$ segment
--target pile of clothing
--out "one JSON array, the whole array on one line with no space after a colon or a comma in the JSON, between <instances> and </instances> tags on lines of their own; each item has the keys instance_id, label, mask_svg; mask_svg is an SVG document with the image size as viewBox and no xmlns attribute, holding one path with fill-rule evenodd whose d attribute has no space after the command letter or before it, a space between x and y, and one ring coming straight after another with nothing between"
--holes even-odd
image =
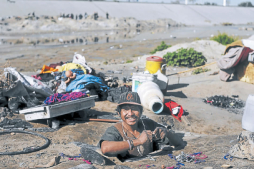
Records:
<instances>
[{"instance_id":1,"label":"pile of clothing","mask_svg":"<svg viewBox=\"0 0 254 169\"><path fill-rule=\"evenodd\" d=\"M107 93L110 88L106 84L105 79L105 75L101 73L96 74L94 70L88 66L86 62L85 57L79 54L75 53L72 62L65 62L53 63L48 66L44 64L40 73L31 77L23 74L19 72L14 68L10 67L5 68L4 71L5 78L1 81L0 86L0 107L7 107L11 112L18 113L19 108L20 109L32 107L43 104L46 98L52 96L57 93L59 94L63 94L75 92L80 92L85 93L82 97L90 95L98 95L100 100L107 100ZM66 77L66 72L68 71L75 75L73 79ZM65 81L69 78L69 82Z\"/></svg>"},{"instance_id":2,"label":"pile of clothing","mask_svg":"<svg viewBox=\"0 0 254 169\"><path fill-rule=\"evenodd\" d=\"M220 72L219 75L221 80L224 81L228 81L233 73L234 75L235 73L235 71L238 65L239 65L247 60L250 62L250 61L252 61L247 59L253 55L254 55L254 41L245 39L241 40L239 40L232 43L226 46L225 52L223 57L217 61L218 67L220 68Z\"/></svg>"}]
</instances>

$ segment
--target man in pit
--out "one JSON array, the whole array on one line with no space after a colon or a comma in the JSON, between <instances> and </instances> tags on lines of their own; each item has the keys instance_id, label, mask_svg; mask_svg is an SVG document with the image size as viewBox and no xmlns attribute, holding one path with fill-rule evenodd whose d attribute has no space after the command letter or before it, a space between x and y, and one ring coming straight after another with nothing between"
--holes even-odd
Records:
<instances>
[{"instance_id":1,"label":"man in pit","mask_svg":"<svg viewBox=\"0 0 254 169\"><path fill-rule=\"evenodd\" d=\"M160 149L160 145L169 145L177 147L182 147L183 141L172 132L167 129L161 125L149 119L141 119L143 108L141 104L139 96L136 92L127 92L120 95L119 104L118 102L117 110L122 120L122 121L108 128L104 134L99 142L99 146L101 147L101 152L108 156L116 156L120 159L126 159L134 157L140 157L145 156L154 151Z\"/></svg>"}]
</instances>

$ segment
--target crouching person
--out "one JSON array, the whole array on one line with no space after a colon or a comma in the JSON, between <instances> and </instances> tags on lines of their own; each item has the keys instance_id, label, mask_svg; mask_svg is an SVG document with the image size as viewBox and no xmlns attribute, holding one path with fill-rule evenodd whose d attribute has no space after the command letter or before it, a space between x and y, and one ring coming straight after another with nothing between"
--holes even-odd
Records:
<instances>
[{"instance_id":1,"label":"crouching person","mask_svg":"<svg viewBox=\"0 0 254 169\"><path fill-rule=\"evenodd\" d=\"M166 144L177 147L182 145L182 140L173 133L168 130L155 122L149 119L141 119L143 108L141 104L140 99L137 93L133 92L128 92L120 95L119 104L118 102L117 110L122 120L122 121L108 128L102 137L99 143L102 153L108 156L116 156L120 159L127 159L133 157L139 157L144 156L156 150L160 147L157 145L166 145Z\"/></svg>"}]
</instances>

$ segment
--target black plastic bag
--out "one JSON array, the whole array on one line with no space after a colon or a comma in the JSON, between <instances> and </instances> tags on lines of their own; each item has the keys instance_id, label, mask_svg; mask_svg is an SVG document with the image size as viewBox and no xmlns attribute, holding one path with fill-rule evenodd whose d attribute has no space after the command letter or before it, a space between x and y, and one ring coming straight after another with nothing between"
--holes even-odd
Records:
<instances>
[{"instance_id":1,"label":"black plastic bag","mask_svg":"<svg viewBox=\"0 0 254 169\"><path fill-rule=\"evenodd\" d=\"M8 108L13 111L18 110L19 106L21 105L20 98L18 97L12 97L14 98L9 98L8 104Z\"/></svg>"},{"instance_id":2,"label":"black plastic bag","mask_svg":"<svg viewBox=\"0 0 254 169\"><path fill-rule=\"evenodd\" d=\"M33 95L29 95L31 96L23 97L21 98L23 102L24 103L25 103L28 108L30 107L34 107L40 104L39 100Z\"/></svg>"},{"instance_id":3,"label":"black plastic bag","mask_svg":"<svg viewBox=\"0 0 254 169\"><path fill-rule=\"evenodd\" d=\"M8 89L4 89L3 92L3 96L11 97L26 96L28 95L28 93L26 89L23 85L21 81L18 81L18 82L11 84Z\"/></svg>"},{"instance_id":4,"label":"black plastic bag","mask_svg":"<svg viewBox=\"0 0 254 169\"><path fill-rule=\"evenodd\" d=\"M5 107L8 103L8 102L7 98L3 96L2 89L0 92L0 107Z\"/></svg>"}]
</instances>

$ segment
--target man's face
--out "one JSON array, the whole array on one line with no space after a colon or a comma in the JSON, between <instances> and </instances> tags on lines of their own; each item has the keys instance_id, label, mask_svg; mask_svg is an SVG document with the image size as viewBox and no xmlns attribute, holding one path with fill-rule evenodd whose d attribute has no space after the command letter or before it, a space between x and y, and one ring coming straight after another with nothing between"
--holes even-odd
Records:
<instances>
[{"instance_id":1,"label":"man's face","mask_svg":"<svg viewBox=\"0 0 254 169\"><path fill-rule=\"evenodd\" d=\"M140 106L136 105L126 104L127 105L122 105L121 108L120 115L122 120L127 124L131 126L136 124L139 120L141 116L141 111Z\"/></svg>"}]
</instances>

